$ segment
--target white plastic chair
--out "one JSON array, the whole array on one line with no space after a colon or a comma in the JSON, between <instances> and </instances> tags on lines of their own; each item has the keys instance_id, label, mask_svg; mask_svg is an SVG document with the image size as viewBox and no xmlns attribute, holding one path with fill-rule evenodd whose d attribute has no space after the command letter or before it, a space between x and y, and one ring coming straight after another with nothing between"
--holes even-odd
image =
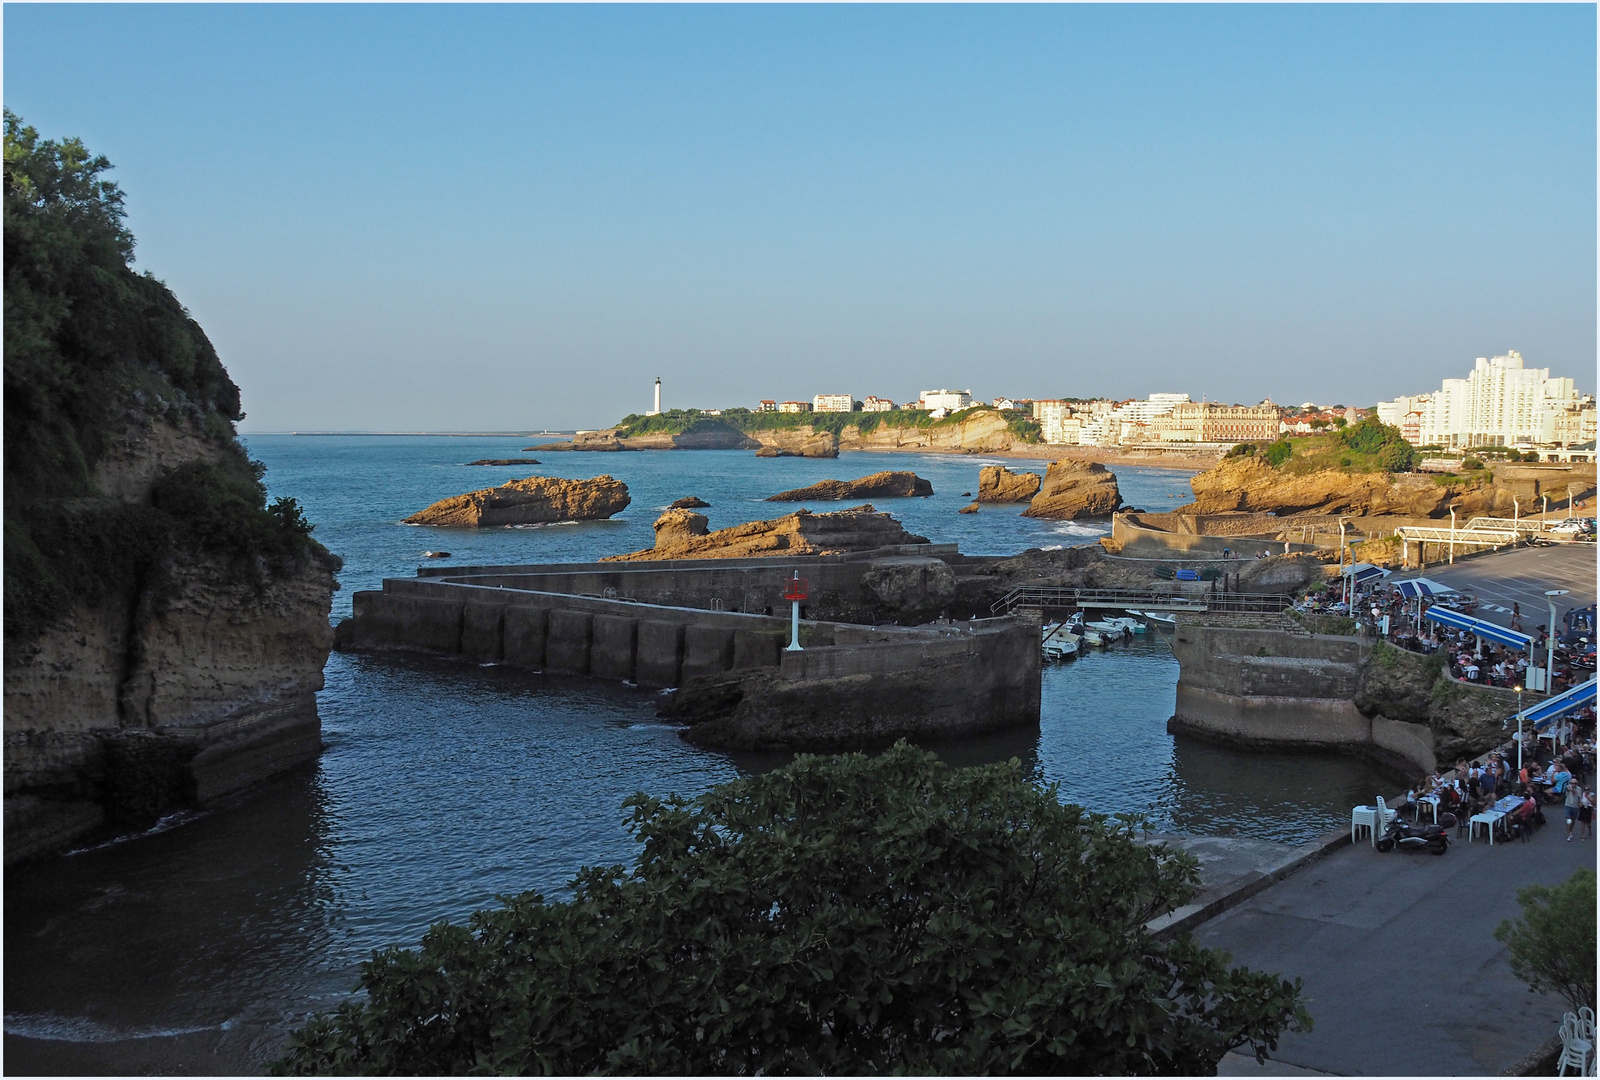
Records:
<instances>
[{"instance_id":1,"label":"white plastic chair","mask_svg":"<svg viewBox=\"0 0 1600 1080\"><path fill-rule=\"evenodd\" d=\"M1587 1007L1581 1007L1576 1014L1577 1028L1575 1033L1580 1038L1587 1039L1593 1046L1596 1036L1596 1016L1594 1010Z\"/></svg>"},{"instance_id":2,"label":"white plastic chair","mask_svg":"<svg viewBox=\"0 0 1600 1080\"><path fill-rule=\"evenodd\" d=\"M1363 805L1354 807L1352 811L1351 822L1351 841L1353 845L1358 840L1361 829L1365 829L1375 844L1375 836L1378 813L1377 807Z\"/></svg>"},{"instance_id":3,"label":"white plastic chair","mask_svg":"<svg viewBox=\"0 0 1600 1080\"><path fill-rule=\"evenodd\" d=\"M1382 796L1376 796L1378 828L1374 830L1374 846L1376 842L1376 833L1385 829L1387 825L1397 817L1399 811L1388 808Z\"/></svg>"},{"instance_id":4,"label":"white plastic chair","mask_svg":"<svg viewBox=\"0 0 1600 1080\"><path fill-rule=\"evenodd\" d=\"M1566 1012L1563 1016L1559 1031L1562 1044L1562 1051L1558 1063L1558 1076L1565 1076L1570 1065L1574 1070L1574 1075L1580 1076L1588 1076L1593 1066L1591 1059L1593 1048L1592 1040L1581 1037L1580 1033L1584 1028L1584 1022L1571 1012Z\"/></svg>"}]
</instances>

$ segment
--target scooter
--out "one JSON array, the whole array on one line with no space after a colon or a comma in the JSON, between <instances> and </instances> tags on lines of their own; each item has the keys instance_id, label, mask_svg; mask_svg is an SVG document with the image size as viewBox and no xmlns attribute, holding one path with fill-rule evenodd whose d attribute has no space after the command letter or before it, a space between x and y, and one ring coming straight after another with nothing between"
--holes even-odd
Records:
<instances>
[{"instance_id":1,"label":"scooter","mask_svg":"<svg viewBox=\"0 0 1600 1080\"><path fill-rule=\"evenodd\" d=\"M1426 849L1435 855L1445 855L1450 843L1449 832L1458 823L1454 814L1446 813L1441 815L1438 824L1413 825L1401 821L1398 816L1391 820L1376 844L1377 851L1386 852L1395 849L1417 851Z\"/></svg>"}]
</instances>

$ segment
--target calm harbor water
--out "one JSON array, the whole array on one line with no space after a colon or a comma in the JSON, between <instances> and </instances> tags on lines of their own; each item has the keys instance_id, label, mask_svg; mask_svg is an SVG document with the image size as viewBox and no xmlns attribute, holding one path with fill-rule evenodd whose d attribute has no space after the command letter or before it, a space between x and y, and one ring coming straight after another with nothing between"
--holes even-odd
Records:
<instances>
[{"instance_id":1,"label":"calm harbor water","mask_svg":"<svg viewBox=\"0 0 1600 1080\"><path fill-rule=\"evenodd\" d=\"M556 678L455 662L332 656L321 701L326 750L319 762L272 781L244 801L167 823L155 832L6 873L5 1028L9 1071L213 1071L260 1067L291 1022L342 999L372 948L413 941L435 919L457 918L505 893L534 888L558 895L580 865L629 862L633 853L618 804L633 791L689 793L782 762L780 755L732 755L690 747L655 717L656 696L600 681ZM463 467L474 458L522 456L520 439L252 436L251 453L268 464L271 492L300 498L324 543L346 559L334 617L349 613L350 593L413 571L425 549L448 549L455 563L571 561L649 546L658 510L685 494L707 499L713 528L788 511L759 499L776 490L895 467L932 480L935 497L880 502L914 531L978 554L1086 542L1107 531L1099 525L1031 521L1009 506L958 516L987 458L849 453L834 461L759 459L742 452L547 454L535 468ZM1373 768L1352 758L1235 752L1168 736L1178 668L1163 637L1153 634L1046 671L1040 729L934 747L953 765L1019 758L1033 776L1096 810L1145 812L1157 830L1300 841L1339 825L1351 806L1390 786ZM607 471L628 483L635 502L615 522L476 531L405 528L398 520L438 498L532 473L583 478ZM1146 468L1117 470L1127 501L1161 509L1187 497L1187 473Z\"/></svg>"}]
</instances>

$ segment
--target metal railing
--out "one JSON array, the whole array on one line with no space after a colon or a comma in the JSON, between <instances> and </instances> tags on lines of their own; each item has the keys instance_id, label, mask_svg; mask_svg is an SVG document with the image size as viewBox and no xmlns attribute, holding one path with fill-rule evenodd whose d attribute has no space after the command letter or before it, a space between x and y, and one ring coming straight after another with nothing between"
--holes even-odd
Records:
<instances>
[{"instance_id":1,"label":"metal railing","mask_svg":"<svg viewBox=\"0 0 1600 1080\"><path fill-rule=\"evenodd\" d=\"M1193 596L1176 593L1150 591L1048 586L1018 586L990 606L993 612L1010 611L1016 608L1063 608L1067 607L1202 613L1278 614L1292 605L1292 597L1280 594L1253 594L1229 592L1214 592Z\"/></svg>"}]
</instances>

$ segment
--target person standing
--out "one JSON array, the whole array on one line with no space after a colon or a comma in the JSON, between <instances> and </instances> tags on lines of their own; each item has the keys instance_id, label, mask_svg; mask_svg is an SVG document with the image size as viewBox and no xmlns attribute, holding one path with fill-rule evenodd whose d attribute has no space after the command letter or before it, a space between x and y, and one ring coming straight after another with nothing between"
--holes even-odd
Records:
<instances>
[{"instance_id":1,"label":"person standing","mask_svg":"<svg viewBox=\"0 0 1600 1080\"><path fill-rule=\"evenodd\" d=\"M1573 838L1573 828L1578 819L1583 808L1583 790L1577 783L1569 782L1566 785L1564 804L1566 823L1566 839L1569 843Z\"/></svg>"},{"instance_id":2,"label":"person standing","mask_svg":"<svg viewBox=\"0 0 1600 1080\"><path fill-rule=\"evenodd\" d=\"M1593 838L1594 794L1588 789L1580 788L1581 805L1579 812L1579 820L1582 825L1582 839L1587 841Z\"/></svg>"},{"instance_id":3,"label":"person standing","mask_svg":"<svg viewBox=\"0 0 1600 1080\"><path fill-rule=\"evenodd\" d=\"M1522 628L1520 606L1519 602L1514 601L1512 612L1510 628L1520 632Z\"/></svg>"}]
</instances>

